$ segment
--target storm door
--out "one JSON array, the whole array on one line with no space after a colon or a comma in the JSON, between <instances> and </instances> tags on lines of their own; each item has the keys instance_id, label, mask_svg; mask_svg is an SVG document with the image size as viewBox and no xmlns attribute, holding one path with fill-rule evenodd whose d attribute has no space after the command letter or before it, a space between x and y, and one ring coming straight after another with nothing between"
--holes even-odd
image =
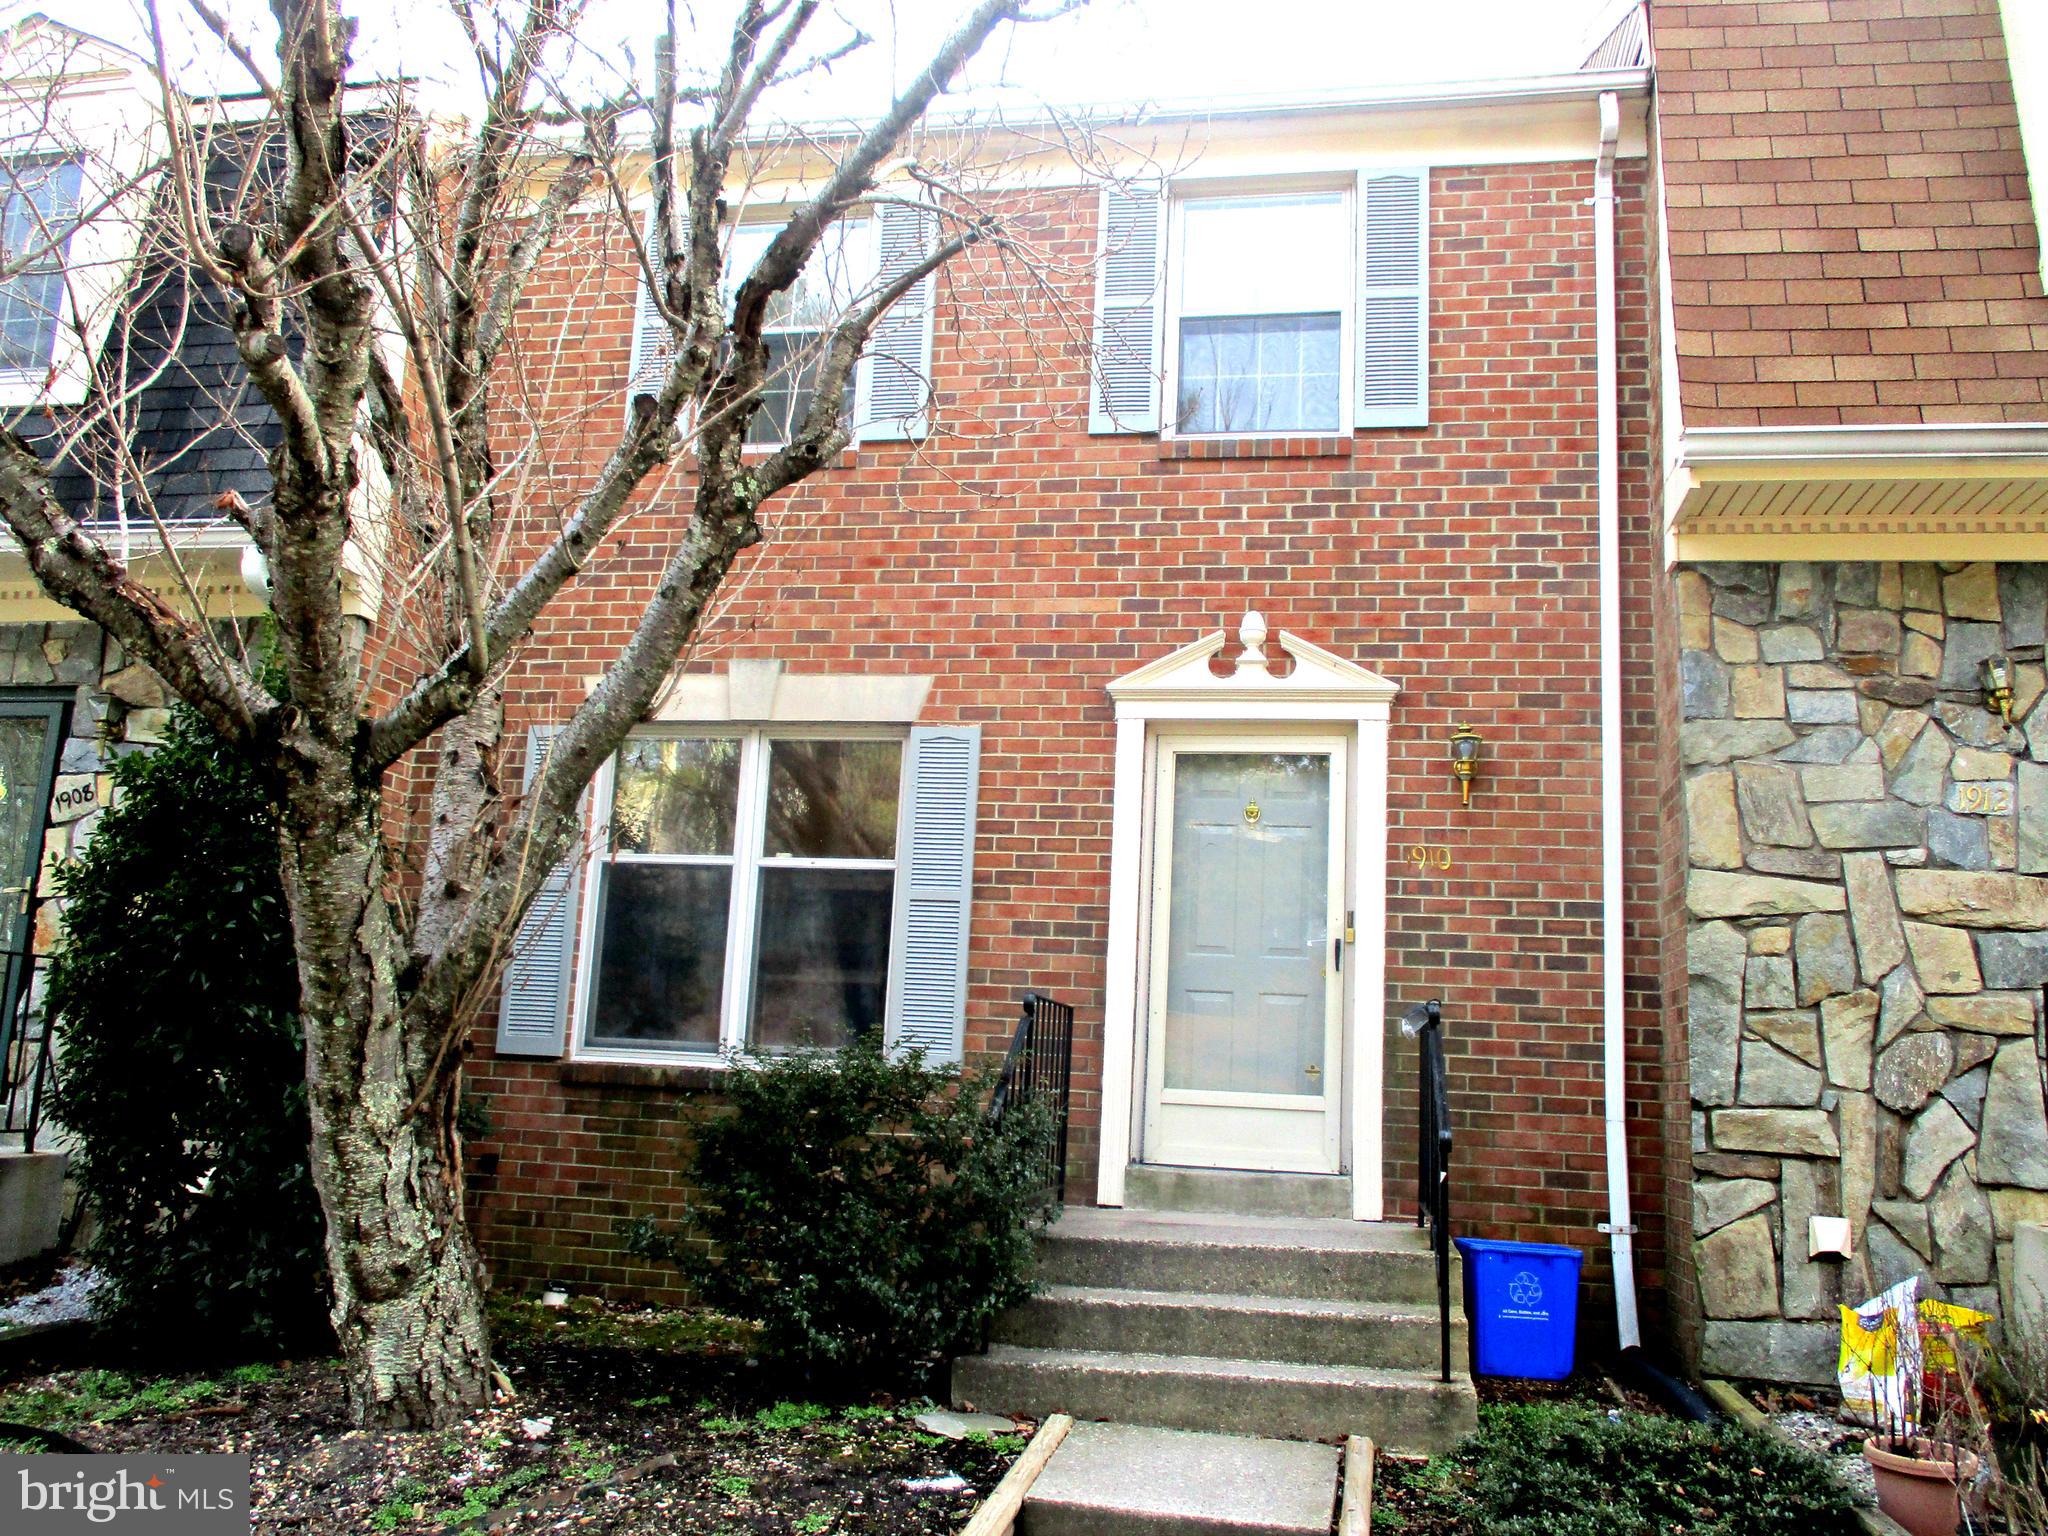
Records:
<instances>
[{"instance_id":1,"label":"storm door","mask_svg":"<svg viewBox=\"0 0 2048 1536\"><path fill-rule=\"evenodd\" d=\"M1187 736L1159 739L1154 823L1146 1162L1209 1167L1332 1173L1338 1171L1342 1008L1345 743L1329 738Z\"/></svg>"}]
</instances>

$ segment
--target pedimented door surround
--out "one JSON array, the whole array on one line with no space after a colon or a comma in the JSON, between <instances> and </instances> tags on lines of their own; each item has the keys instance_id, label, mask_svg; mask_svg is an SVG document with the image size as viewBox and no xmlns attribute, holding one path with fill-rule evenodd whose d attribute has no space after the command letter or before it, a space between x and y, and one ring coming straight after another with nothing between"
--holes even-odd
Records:
<instances>
[{"instance_id":1,"label":"pedimented door surround","mask_svg":"<svg viewBox=\"0 0 2048 1536\"><path fill-rule=\"evenodd\" d=\"M1267 653L1268 626L1257 612L1248 612L1238 626L1239 653L1218 670L1229 636L1220 629L1109 684L1117 718L1098 1203L1121 1206L1127 1166L1141 1150L1151 966L1148 892L1152 891L1152 829L1158 821L1153 770L1159 738L1199 730L1342 734L1350 744L1348 803L1331 811L1347 818L1348 867L1343 878L1355 936L1333 981L1341 989L1344 1026L1341 1070L1345 1129L1342 1163L1351 1176L1353 1217L1370 1221L1382 1216L1381 1131L1385 964L1388 726L1396 683L1283 631L1277 645L1292 666L1280 670Z\"/></svg>"}]
</instances>

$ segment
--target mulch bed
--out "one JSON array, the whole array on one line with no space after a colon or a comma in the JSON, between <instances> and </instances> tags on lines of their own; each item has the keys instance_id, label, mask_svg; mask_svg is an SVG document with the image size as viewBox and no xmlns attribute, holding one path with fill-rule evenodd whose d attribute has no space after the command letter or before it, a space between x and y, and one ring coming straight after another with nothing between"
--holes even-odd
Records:
<instances>
[{"instance_id":1,"label":"mulch bed","mask_svg":"<svg viewBox=\"0 0 2048 1536\"><path fill-rule=\"evenodd\" d=\"M332 1361L293 1362L206 1375L77 1369L0 1380L0 1419L46 1424L96 1451L243 1452L253 1457L253 1531L277 1533L564 1531L650 1536L676 1533L933 1536L955 1531L1019 1453L1029 1433L949 1440L921 1431L913 1421L923 1403L821 1401L769 1378L747 1357L744 1336L734 1325L701 1314L629 1313L584 1305L568 1316L525 1306L499 1307L495 1348L515 1394L444 1432L370 1433L350 1428L340 1372Z\"/></svg>"},{"instance_id":2,"label":"mulch bed","mask_svg":"<svg viewBox=\"0 0 2048 1536\"><path fill-rule=\"evenodd\" d=\"M1488 1377L1475 1377L1476 1392L1481 1403L1521 1403L1544 1402L1592 1404L1621 1407L1642 1413L1662 1414L1667 1410L1655 1399L1635 1388L1625 1386L1613 1375L1598 1366L1580 1362L1572 1376L1562 1381Z\"/></svg>"}]
</instances>

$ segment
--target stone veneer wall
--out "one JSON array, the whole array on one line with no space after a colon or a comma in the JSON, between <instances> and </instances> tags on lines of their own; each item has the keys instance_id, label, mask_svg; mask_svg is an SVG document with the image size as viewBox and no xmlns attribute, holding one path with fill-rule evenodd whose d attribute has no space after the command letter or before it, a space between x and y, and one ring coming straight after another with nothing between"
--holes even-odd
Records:
<instances>
[{"instance_id":1,"label":"stone veneer wall","mask_svg":"<svg viewBox=\"0 0 2048 1536\"><path fill-rule=\"evenodd\" d=\"M113 757L159 744L169 716L165 686L146 666L126 662L119 644L88 623L0 625L0 688L75 688L68 738L62 746L44 842L44 865L35 935L35 953L44 957L52 950L60 930L61 903L52 896L48 870L84 849L112 795L106 770Z\"/></svg>"},{"instance_id":2,"label":"stone veneer wall","mask_svg":"<svg viewBox=\"0 0 2048 1536\"><path fill-rule=\"evenodd\" d=\"M62 746L43 838L43 864L32 944L39 963L32 982L31 1007L35 1009L46 974L41 965L61 936L61 902L51 894L51 869L82 852L111 799L112 787L106 769L112 757L159 742L168 717L164 686L147 668L126 663L119 645L89 623L62 622L0 626L0 688L75 689L68 735ZM52 1146L62 1147L62 1131L47 1127ZM33 1044L15 1040L14 1050L34 1049ZM17 1116L26 1113L26 1103L15 1105Z\"/></svg>"},{"instance_id":3,"label":"stone veneer wall","mask_svg":"<svg viewBox=\"0 0 2048 1536\"><path fill-rule=\"evenodd\" d=\"M2048 973L2048 705L2043 705L2048 565L1721 563L1678 573L1694 1240L1702 1367L1717 1375L1832 1381L1841 1301L1855 1302L1915 1272L1952 1298L2005 1315L2012 1292L2012 1229L2048 1214L2048 1145L2034 1031ZM2011 726L1984 705L1978 664L1999 650L2013 658L2018 686ZM1851 1259L1808 1259L1808 1217L1847 1215L1856 1235Z\"/></svg>"}]
</instances>

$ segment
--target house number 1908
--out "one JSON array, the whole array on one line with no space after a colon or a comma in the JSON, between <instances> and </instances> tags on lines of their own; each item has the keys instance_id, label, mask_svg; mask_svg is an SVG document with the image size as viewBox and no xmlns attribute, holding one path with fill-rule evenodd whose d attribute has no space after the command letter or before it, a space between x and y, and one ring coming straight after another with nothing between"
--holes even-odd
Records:
<instances>
[{"instance_id":1,"label":"house number 1908","mask_svg":"<svg viewBox=\"0 0 2048 1536\"><path fill-rule=\"evenodd\" d=\"M1425 873L1432 869L1449 870L1453 863L1452 852L1449 845L1409 844L1405 856L1415 867L1418 874Z\"/></svg>"}]
</instances>

